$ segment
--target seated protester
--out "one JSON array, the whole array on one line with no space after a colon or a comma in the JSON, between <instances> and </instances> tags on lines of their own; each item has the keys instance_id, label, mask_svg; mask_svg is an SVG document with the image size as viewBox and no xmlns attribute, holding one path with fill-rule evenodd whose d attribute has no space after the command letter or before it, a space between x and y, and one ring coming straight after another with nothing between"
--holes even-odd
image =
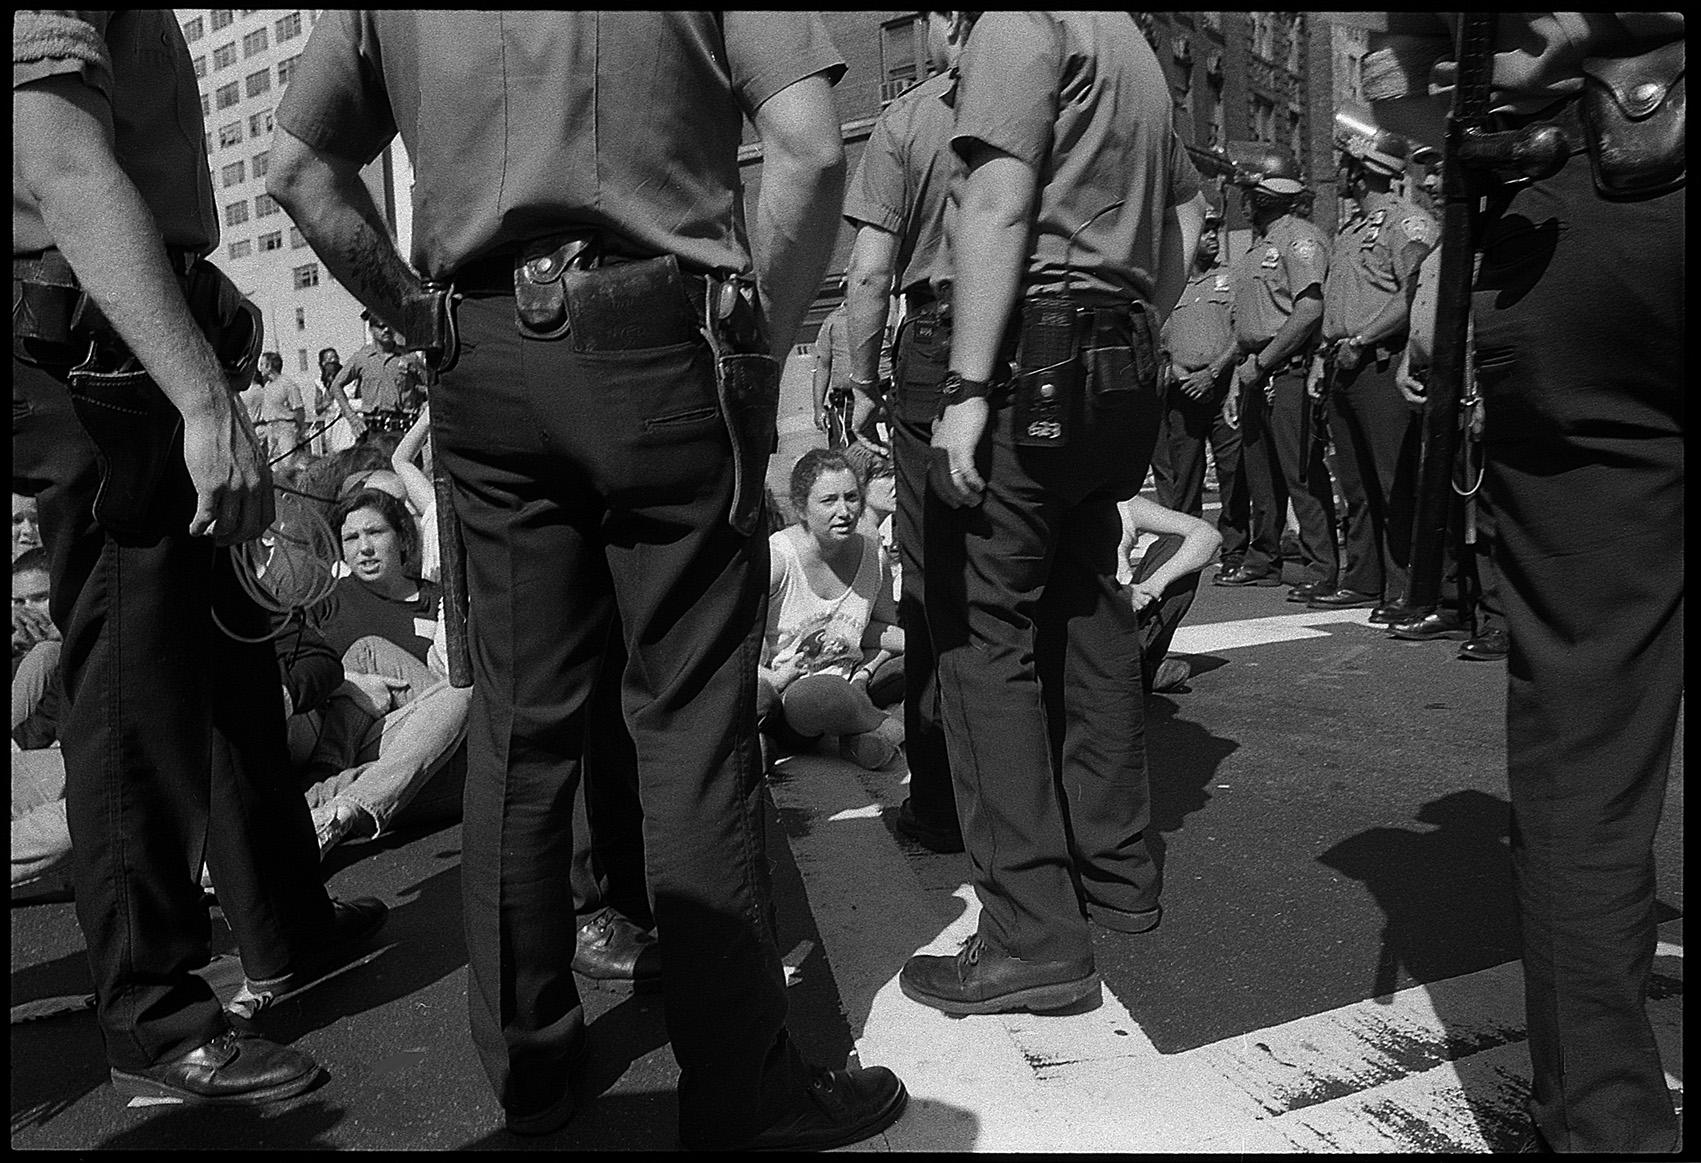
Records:
<instances>
[{"instance_id":1,"label":"seated protester","mask_svg":"<svg viewBox=\"0 0 1701 1163\"><path fill-rule=\"evenodd\" d=\"M898 601L901 593L900 564L895 541L896 480L894 462L890 459L874 462L864 484L865 510L857 528L862 534L876 539L880 548L882 566L891 576L894 601Z\"/></svg>"},{"instance_id":2,"label":"seated protester","mask_svg":"<svg viewBox=\"0 0 1701 1163\"><path fill-rule=\"evenodd\" d=\"M35 498L13 492L12 497L12 558L14 563L25 550L42 546Z\"/></svg>"},{"instance_id":3,"label":"seated protester","mask_svg":"<svg viewBox=\"0 0 1701 1163\"><path fill-rule=\"evenodd\" d=\"M888 715L871 699L871 690L880 690L889 705L902 699L901 660L903 641L888 573L881 568L877 542L856 531L864 504L858 476L844 453L817 449L805 453L792 471L790 495L801 522L771 534L770 607L758 688L758 713L764 733L793 750L808 748L823 735L839 735L841 754L868 769L883 767L897 756L903 743L902 717ZM895 683L883 671L901 674Z\"/></svg>"},{"instance_id":4,"label":"seated protester","mask_svg":"<svg viewBox=\"0 0 1701 1163\"><path fill-rule=\"evenodd\" d=\"M14 555L12 566L12 673L15 680L27 656L43 644L51 642L56 645L60 636L49 615L48 604L50 588L49 565L45 550L38 544Z\"/></svg>"},{"instance_id":5,"label":"seated protester","mask_svg":"<svg viewBox=\"0 0 1701 1163\"><path fill-rule=\"evenodd\" d=\"M308 762L313 817L322 855L347 838L381 835L406 808L410 820L453 818L460 803L459 785L464 779L464 740L471 690L451 686L440 662L434 666L432 648L440 626L440 593L436 584L419 577L419 533L403 501L383 490L368 487L340 500L332 511L331 524L343 548L343 561L350 571L314 613L319 630L342 659L347 682L329 701Z\"/></svg>"},{"instance_id":6,"label":"seated protester","mask_svg":"<svg viewBox=\"0 0 1701 1163\"><path fill-rule=\"evenodd\" d=\"M1119 503L1123 527L1117 580L1127 588L1138 618L1142 653L1142 680L1147 693L1179 689L1191 673L1186 660L1165 657L1175 632L1195 598L1200 571L1211 561L1221 543L1221 534L1205 521L1164 507L1138 496ZM1154 533L1159 535L1135 567L1132 556L1141 533Z\"/></svg>"}]
</instances>

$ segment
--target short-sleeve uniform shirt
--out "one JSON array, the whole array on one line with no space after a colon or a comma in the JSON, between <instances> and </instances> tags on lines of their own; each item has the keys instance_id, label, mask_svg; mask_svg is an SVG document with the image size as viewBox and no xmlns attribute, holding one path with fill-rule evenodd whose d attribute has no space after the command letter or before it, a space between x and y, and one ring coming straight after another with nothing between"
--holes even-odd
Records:
<instances>
[{"instance_id":1,"label":"short-sleeve uniform shirt","mask_svg":"<svg viewBox=\"0 0 1701 1163\"><path fill-rule=\"evenodd\" d=\"M1321 288L1328 274L1330 245L1322 231L1310 222L1289 213L1274 222L1263 237L1254 235L1235 282L1236 289L1233 315L1237 341L1247 349L1260 349L1273 338L1292 313L1295 299L1313 285Z\"/></svg>"},{"instance_id":2,"label":"short-sleeve uniform shirt","mask_svg":"<svg viewBox=\"0 0 1701 1163\"><path fill-rule=\"evenodd\" d=\"M53 76L74 75L104 100L112 127L114 155L148 207L166 245L206 255L218 244L219 229L207 159L200 98L190 56L176 17L168 10L82 11L42 10L14 12L14 91ZM31 200L14 190L14 254L41 251L55 243Z\"/></svg>"},{"instance_id":3,"label":"short-sleeve uniform shirt","mask_svg":"<svg viewBox=\"0 0 1701 1163\"><path fill-rule=\"evenodd\" d=\"M366 344L351 357L347 366L355 369L350 378L360 383L361 411L396 410L414 406L419 376L417 362L404 352L385 352L374 344Z\"/></svg>"},{"instance_id":4,"label":"short-sleeve uniform shirt","mask_svg":"<svg viewBox=\"0 0 1701 1163\"><path fill-rule=\"evenodd\" d=\"M868 224L898 235L896 288L908 294L930 288L940 295L951 281L948 241L952 183L962 166L950 147L957 76L954 72L938 74L908 90L884 111L871 134L845 197L844 217L855 226Z\"/></svg>"},{"instance_id":5,"label":"short-sleeve uniform shirt","mask_svg":"<svg viewBox=\"0 0 1701 1163\"><path fill-rule=\"evenodd\" d=\"M1323 339L1332 341L1358 334L1368 327L1395 294L1402 295L1440 236L1435 221L1421 209L1392 195L1377 195L1368 203L1366 214L1349 222L1336 239L1324 289Z\"/></svg>"},{"instance_id":6,"label":"short-sleeve uniform shirt","mask_svg":"<svg viewBox=\"0 0 1701 1163\"><path fill-rule=\"evenodd\" d=\"M1227 349L1234 338L1231 319L1234 296L1233 284L1228 269L1220 264L1205 272L1192 274L1164 329L1165 346L1174 361L1185 371L1197 371L1207 366Z\"/></svg>"},{"instance_id":7,"label":"short-sleeve uniform shirt","mask_svg":"<svg viewBox=\"0 0 1701 1163\"><path fill-rule=\"evenodd\" d=\"M1055 294L1070 290L1108 302L1152 299L1166 209L1189 201L1198 191L1198 176L1173 128L1169 88L1156 56L1127 12L993 12L980 17L960 59L953 147L962 157L977 140L1033 166L1038 176L1037 214L1024 283L1024 294Z\"/></svg>"},{"instance_id":8,"label":"short-sleeve uniform shirt","mask_svg":"<svg viewBox=\"0 0 1701 1163\"><path fill-rule=\"evenodd\" d=\"M687 269L745 272L750 269L737 156L743 118L790 84L817 73L836 81L845 68L818 14L805 12L331 10L316 25L277 113L277 124L310 145L341 156L370 160L399 132L415 165L413 265L427 277L446 278L472 258L572 227L602 228L612 249L640 258L673 253Z\"/></svg>"}]
</instances>

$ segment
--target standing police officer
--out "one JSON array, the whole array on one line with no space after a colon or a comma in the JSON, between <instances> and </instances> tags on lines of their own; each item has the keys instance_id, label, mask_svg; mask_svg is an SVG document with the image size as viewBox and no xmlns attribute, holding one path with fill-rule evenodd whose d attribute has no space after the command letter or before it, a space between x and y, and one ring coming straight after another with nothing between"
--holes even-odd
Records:
<instances>
[{"instance_id":1,"label":"standing police officer","mask_svg":"<svg viewBox=\"0 0 1701 1163\"><path fill-rule=\"evenodd\" d=\"M857 229L850 259L847 299L852 382L874 384L894 280L906 306L895 346L892 422L897 498L894 533L901 565L900 619L905 638L905 733L911 790L896 818L896 829L936 852L963 851L936 679L936 663L924 604L926 479L932 427L951 343L950 272L946 225L951 182L959 167L951 142L958 61L978 13L928 11L928 48L940 73L906 92L889 106L875 126L846 196L845 216Z\"/></svg>"},{"instance_id":2,"label":"standing police officer","mask_svg":"<svg viewBox=\"0 0 1701 1163\"><path fill-rule=\"evenodd\" d=\"M1497 131L1528 134L1520 144L1562 143L1559 168L1486 174L1480 267L1472 303L1479 382L1486 408L1484 439L1510 645L1506 725L1512 864L1521 930L1534 1131L1529 1147L1610 1155L1680 1150L1681 1131L1646 1008L1658 926L1653 844L1664 803L1684 684L1686 330L1684 280L1684 17L1683 13L1543 13L1487 15L1493 51L1488 99ZM1364 62L1365 91L1383 125L1419 140L1443 140L1438 93L1466 71L1453 50L1455 25L1477 14L1378 13Z\"/></svg>"},{"instance_id":3,"label":"standing police officer","mask_svg":"<svg viewBox=\"0 0 1701 1163\"><path fill-rule=\"evenodd\" d=\"M1215 462L1221 506L1217 526L1221 539L1221 574L1233 573L1242 563L1249 535L1249 499L1242 464L1241 432L1222 415L1228 375L1238 353L1232 322L1234 288L1227 268L1219 263L1221 214L1213 208L1206 213L1193 268L1184 291L1164 329L1165 417L1159 445L1167 451L1168 471L1158 478L1158 504L1198 518L1203 513L1206 446Z\"/></svg>"},{"instance_id":4,"label":"standing police officer","mask_svg":"<svg viewBox=\"0 0 1701 1163\"><path fill-rule=\"evenodd\" d=\"M246 386L261 337L232 285L201 257L217 246L217 226L190 55L171 11L20 11L14 15L14 492L36 496L50 562L53 619L62 631L66 710L61 723L77 916L84 933L111 1078L120 1094L239 1105L286 1098L308 1089L322 1072L307 1054L234 1030L209 986L192 972L208 962L208 917L198 877L205 854L242 950L245 969L264 992L285 993L334 941L373 932L386 912L377 900L335 908L323 891L310 822L288 766L283 701L265 613L241 588L231 547L259 536L273 518L269 472L232 389Z\"/></svg>"},{"instance_id":5,"label":"standing police officer","mask_svg":"<svg viewBox=\"0 0 1701 1163\"><path fill-rule=\"evenodd\" d=\"M1338 481L1346 507L1346 568L1337 591L1314 595L1310 608L1372 608L1371 621L1388 624L1405 590L1417 467L1418 417L1393 382L1406 345L1409 303L1420 265L1439 237L1434 219L1393 191L1393 180L1405 171L1408 143L1357 118L1339 143L1341 179L1359 211L1337 236L1324 289L1320 389L1326 389Z\"/></svg>"},{"instance_id":6,"label":"standing police officer","mask_svg":"<svg viewBox=\"0 0 1701 1163\"><path fill-rule=\"evenodd\" d=\"M1250 544L1240 569L1217 577L1216 585L1281 585L1281 537L1290 500L1298 522L1304 576L1289 597L1300 602L1335 589L1337 566L1333 493L1318 441L1301 441L1302 411L1310 406L1304 386L1310 351L1322 317L1322 286L1328 270L1328 244L1321 230L1293 212L1304 188L1293 157L1272 150L1238 183L1245 187L1244 204L1253 224L1253 238L1235 281L1234 323L1241 359L1223 407L1230 424L1242 425L1243 464L1248 480L1252 512ZM1308 470L1301 481L1302 458Z\"/></svg>"},{"instance_id":7,"label":"standing police officer","mask_svg":"<svg viewBox=\"0 0 1701 1163\"><path fill-rule=\"evenodd\" d=\"M1139 490L1156 439L1161 407L1157 391L1158 330L1184 285L1203 211L1196 174L1172 128L1170 100L1159 64L1128 13L987 12L962 55L952 146L968 165L952 244L954 335L936 423L927 525L927 612L939 661L941 696L960 819L982 908L977 931L955 957L912 956L899 977L906 996L952 1014L1056 1008L1098 995L1088 920L1130 933L1151 929L1160 919L1158 872L1144 836L1150 821L1137 619L1116 581L1121 522L1116 503Z\"/></svg>"},{"instance_id":8,"label":"standing police officer","mask_svg":"<svg viewBox=\"0 0 1701 1163\"><path fill-rule=\"evenodd\" d=\"M614 625L628 653L619 695L634 744L668 1027L680 1067L679 1128L686 1148L820 1148L867 1138L898 1117L907 1095L890 1070L810 1071L790 1042L763 835L755 698L768 569L761 487L777 409L777 365L823 275L841 202L842 148L830 85L844 69L818 18L798 12L333 12L320 21L280 109L269 186L331 268L414 347L443 347L445 367L431 403L435 442L466 534L475 698L469 724L463 872L473 1038L513 1132L543 1134L564 1125L575 1108L569 1073L588 1045L572 970L576 927L569 895L572 805L592 689ZM459 292L459 365L446 305L401 260L357 174L399 131L416 163L413 261L424 276ZM752 303L737 154L745 115L761 133L765 167L755 218L756 295Z\"/></svg>"}]
</instances>

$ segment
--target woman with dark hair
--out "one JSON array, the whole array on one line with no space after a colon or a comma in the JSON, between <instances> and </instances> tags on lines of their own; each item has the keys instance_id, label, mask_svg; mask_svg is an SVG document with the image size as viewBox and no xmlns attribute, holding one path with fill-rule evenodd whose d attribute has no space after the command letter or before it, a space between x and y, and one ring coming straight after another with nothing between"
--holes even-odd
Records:
<instances>
[{"instance_id":1,"label":"woman with dark hair","mask_svg":"<svg viewBox=\"0 0 1701 1163\"><path fill-rule=\"evenodd\" d=\"M901 660L903 641L888 571L882 566L877 542L857 530L864 504L860 477L842 452L813 449L800 458L791 475L790 499L800 521L771 535L770 600L768 625L759 677L758 711L765 734L796 751L812 745L825 735L838 735L841 754L868 769L883 767L898 756L903 740L902 719L886 714L869 695L872 687L888 704L902 698Z\"/></svg>"},{"instance_id":2,"label":"woman with dark hair","mask_svg":"<svg viewBox=\"0 0 1701 1163\"><path fill-rule=\"evenodd\" d=\"M311 785L308 795L322 855L345 838L382 833L393 818L411 804L410 817L454 818L465 761L450 765L463 742L471 690L449 685L436 641L440 622L440 591L435 583L420 578L421 545L418 528L404 501L378 488L362 488L339 500L329 516L349 572L315 612L322 635L342 657L346 683L328 703L308 763ZM415 800L429 782L431 794Z\"/></svg>"}]
</instances>

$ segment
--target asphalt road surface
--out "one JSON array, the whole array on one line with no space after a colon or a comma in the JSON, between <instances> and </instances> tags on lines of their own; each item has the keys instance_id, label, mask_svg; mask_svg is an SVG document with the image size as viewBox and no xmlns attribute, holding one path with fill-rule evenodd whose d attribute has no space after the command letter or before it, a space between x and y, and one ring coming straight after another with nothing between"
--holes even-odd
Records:
<instances>
[{"instance_id":1,"label":"asphalt road surface","mask_svg":"<svg viewBox=\"0 0 1701 1163\"><path fill-rule=\"evenodd\" d=\"M796 1040L816 1062L889 1064L906 1080L913 1102L902 1120L859 1150L1086 1151L1486 1151L1504 1147L1520 1132L1528 1069L1507 856L1503 757L1504 665L1455 660L1455 644L1394 642L1356 611L1317 614L1284 601L1285 590L1204 588L1174 647L1195 664L1189 689L1148 702L1148 739L1166 889L1164 924L1150 935L1095 934L1105 987L1098 1005L1065 1014L949 1018L902 998L895 979L904 959L921 948L950 952L975 924L966 857L933 855L895 836L890 817L905 794L903 770L873 774L819 755L788 758L773 773L769 833ZM248 1111L128 1104L109 1089L93 1017L79 1005L90 984L70 903L12 907L11 1145L15 1148L674 1149L676 1073L656 996L584 984L593 1045L584 1108L562 1133L535 1141L508 1136L468 1040L459 889L459 827L342 846L326 865L335 895L378 894L393 909L386 929L359 960L280 1007L265 1028L315 1054L330 1076L317 1090L284 1103ZM1662 925L1650 1003L1672 1090L1682 1102L1682 727L1657 848ZM208 968L217 989L234 992L238 972L227 955ZM215 911L221 950L231 946Z\"/></svg>"}]
</instances>

